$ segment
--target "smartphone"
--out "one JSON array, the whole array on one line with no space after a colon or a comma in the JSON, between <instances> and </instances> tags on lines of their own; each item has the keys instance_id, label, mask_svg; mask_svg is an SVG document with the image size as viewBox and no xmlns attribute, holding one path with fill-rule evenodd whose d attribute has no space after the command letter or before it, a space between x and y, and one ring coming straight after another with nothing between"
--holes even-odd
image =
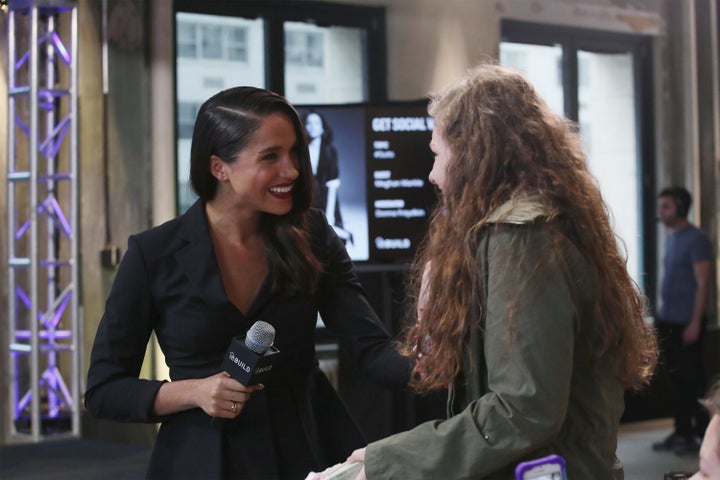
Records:
<instances>
[{"instance_id":1,"label":"smartphone","mask_svg":"<svg viewBox=\"0 0 720 480\"><path fill-rule=\"evenodd\" d=\"M551 455L539 459L520 463L516 467L515 472L516 480L567 480L565 465L565 461L560 455Z\"/></svg>"}]
</instances>

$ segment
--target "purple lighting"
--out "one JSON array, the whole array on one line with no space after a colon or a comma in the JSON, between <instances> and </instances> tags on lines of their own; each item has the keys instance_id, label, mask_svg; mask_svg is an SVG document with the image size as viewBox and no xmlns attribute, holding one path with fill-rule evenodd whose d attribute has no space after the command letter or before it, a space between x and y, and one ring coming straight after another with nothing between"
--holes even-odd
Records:
<instances>
[{"instance_id":1,"label":"purple lighting","mask_svg":"<svg viewBox=\"0 0 720 480\"><path fill-rule=\"evenodd\" d=\"M61 208L57 201L53 196L48 196L38 208L38 213L46 212L55 225L60 228L68 238L71 234L71 228L67 220L64 216Z\"/></svg>"},{"instance_id":2,"label":"purple lighting","mask_svg":"<svg viewBox=\"0 0 720 480\"><path fill-rule=\"evenodd\" d=\"M15 113L15 121L18 125L19 128L24 132L26 136L30 136L30 130L29 128L17 111Z\"/></svg>"},{"instance_id":3,"label":"purple lighting","mask_svg":"<svg viewBox=\"0 0 720 480\"><path fill-rule=\"evenodd\" d=\"M39 338L44 339L52 338L53 339L67 339L72 337L72 333L68 330L59 330L53 332L43 331L39 332ZM20 330L16 331L15 335L17 339L22 339L27 340L32 337L32 332L29 330Z\"/></svg>"},{"instance_id":4,"label":"purple lighting","mask_svg":"<svg viewBox=\"0 0 720 480\"><path fill-rule=\"evenodd\" d=\"M27 61L28 60L30 55L30 51L28 51L16 62L15 66L15 70L19 70Z\"/></svg>"},{"instance_id":5,"label":"purple lighting","mask_svg":"<svg viewBox=\"0 0 720 480\"><path fill-rule=\"evenodd\" d=\"M30 226L31 224L30 220L27 220L17 231L15 235L16 240L20 239Z\"/></svg>"},{"instance_id":6,"label":"purple lighting","mask_svg":"<svg viewBox=\"0 0 720 480\"><path fill-rule=\"evenodd\" d=\"M31 302L27 295L24 292L20 287L16 287L16 294L18 298L22 301L26 308L30 308L31 306Z\"/></svg>"},{"instance_id":7,"label":"purple lighting","mask_svg":"<svg viewBox=\"0 0 720 480\"><path fill-rule=\"evenodd\" d=\"M53 44L54 44L57 51L60 55L63 61L66 65L70 65L71 57L64 45L62 41L57 33L53 31L50 35Z\"/></svg>"},{"instance_id":8,"label":"purple lighting","mask_svg":"<svg viewBox=\"0 0 720 480\"><path fill-rule=\"evenodd\" d=\"M65 310L68 300L70 299L71 291L67 291L62 298L62 300L53 313L51 320L47 322L43 321L47 328L51 329L55 329L59 323L62 316Z\"/></svg>"},{"instance_id":9,"label":"purple lighting","mask_svg":"<svg viewBox=\"0 0 720 480\"><path fill-rule=\"evenodd\" d=\"M70 118L69 115L63 118L48 136L45 141L40 144L39 149L46 158L54 158L56 155L63 141L68 128L70 125Z\"/></svg>"},{"instance_id":10,"label":"purple lighting","mask_svg":"<svg viewBox=\"0 0 720 480\"><path fill-rule=\"evenodd\" d=\"M56 197L51 197L46 200L46 204L50 203L49 204L49 210L54 213L56 220L57 218L56 225L58 222L64 234L68 237L71 237L72 230L70 225L63 213L61 207L55 198Z\"/></svg>"}]
</instances>

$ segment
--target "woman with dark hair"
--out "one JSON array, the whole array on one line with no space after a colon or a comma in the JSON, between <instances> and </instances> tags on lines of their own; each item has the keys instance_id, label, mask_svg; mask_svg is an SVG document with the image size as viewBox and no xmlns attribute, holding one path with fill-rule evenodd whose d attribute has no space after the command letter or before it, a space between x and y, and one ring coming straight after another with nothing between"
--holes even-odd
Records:
<instances>
[{"instance_id":1,"label":"woman with dark hair","mask_svg":"<svg viewBox=\"0 0 720 480\"><path fill-rule=\"evenodd\" d=\"M313 182L303 126L295 110L283 97L263 89L242 86L218 93L203 104L196 120L191 152L191 183L199 199L186 213L163 225L130 237L127 251L117 273L93 347L85 404L96 417L129 422L161 422L148 473L149 478L303 478L308 471L332 465L366 442L321 370L315 355L314 333L319 312L325 324L348 345L363 370L378 382L393 385L408 384L410 366L371 309L342 244L319 210L310 209ZM231 339L244 335L252 324L261 319L276 328L274 377L263 385L243 386L220 368ZM170 370L171 381L137 379L151 332L155 333ZM210 424L212 417L226 420L221 429Z\"/></svg>"},{"instance_id":2,"label":"woman with dark hair","mask_svg":"<svg viewBox=\"0 0 720 480\"><path fill-rule=\"evenodd\" d=\"M308 147L312 169L315 181L314 186L315 192L312 206L322 209L325 213L329 224L335 228L336 232L345 243L352 243L352 234L344 229L340 206L338 191L341 184L337 149L333 144L333 135L330 127L323 116L315 110L300 111L308 138Z\"/></svg>"},{"instance_id":3,"label":"woman with dark hair","mask_svg":"<svg viewBox=\"0 0 720 480\"><path fill-rule=\"evenodd\" d=\"M622 478L622 468L615 456L619 420L624 409L624 389L643 386L649 380L657 358L655 334L644 321L644 298L629 277L596 182L589 172L575 126L552 112L525 78L511 70L489 64L470 69L462 78L431 98L429 110L435 121L431 146L436 160L428 178L441 190L441 199L431 219L428 237L417 259L411 291L417 293L404 353L416 359L412 384L421 393L448 387L448 419L430 422L371 444L353 454L351 461L365 459L360 479L513 478L517 463L554 454L566 458L568 479Z\"/></svg>"}]
</instances>

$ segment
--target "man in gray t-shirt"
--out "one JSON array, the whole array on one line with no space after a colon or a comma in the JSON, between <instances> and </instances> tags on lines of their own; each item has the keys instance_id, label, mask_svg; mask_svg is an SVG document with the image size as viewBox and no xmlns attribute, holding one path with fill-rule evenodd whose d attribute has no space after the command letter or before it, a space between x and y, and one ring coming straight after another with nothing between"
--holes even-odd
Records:
<instances>
[{"instance_id":1,"label":"man in gray t-shirt","mask_svg":"<svg viewBox=\"0 0 720 480\"><path fill-rule=\"evenodd\" d=\"M667 369L671 383L675 431L663 441L653 444L654 450L671 450L679 454L691 451L697 451L708 421L707 413L700 406L697 400L705 394L706 383L703 356L703 339L706 306L710 288L713 256L711 243L704 233L688 222L687 216L692 200L690 193L682 187L665 188L658 196L658 217L668 229L661 294L662 303L656 323L664 364Z\"/></svg>"}]
</instances>

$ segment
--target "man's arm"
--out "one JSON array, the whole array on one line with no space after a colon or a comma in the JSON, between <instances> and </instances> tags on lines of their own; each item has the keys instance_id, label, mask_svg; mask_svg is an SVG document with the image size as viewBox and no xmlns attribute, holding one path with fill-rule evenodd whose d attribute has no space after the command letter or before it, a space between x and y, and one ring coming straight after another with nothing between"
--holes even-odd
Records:
<instances>
[{"instance_id":1,"label":"man's arm","mask_svg":"<svg viewBox=\"0 0 720 480\"><path fill-rule=\"evenodd\" d=\"M702 320L705 310L709 293L712 264L710 260L694 261L693 268L697 286L692 317L690 322L683 332L683 339L685 346L694 343L699 339Z\"/></svg>"}]
</instances>

